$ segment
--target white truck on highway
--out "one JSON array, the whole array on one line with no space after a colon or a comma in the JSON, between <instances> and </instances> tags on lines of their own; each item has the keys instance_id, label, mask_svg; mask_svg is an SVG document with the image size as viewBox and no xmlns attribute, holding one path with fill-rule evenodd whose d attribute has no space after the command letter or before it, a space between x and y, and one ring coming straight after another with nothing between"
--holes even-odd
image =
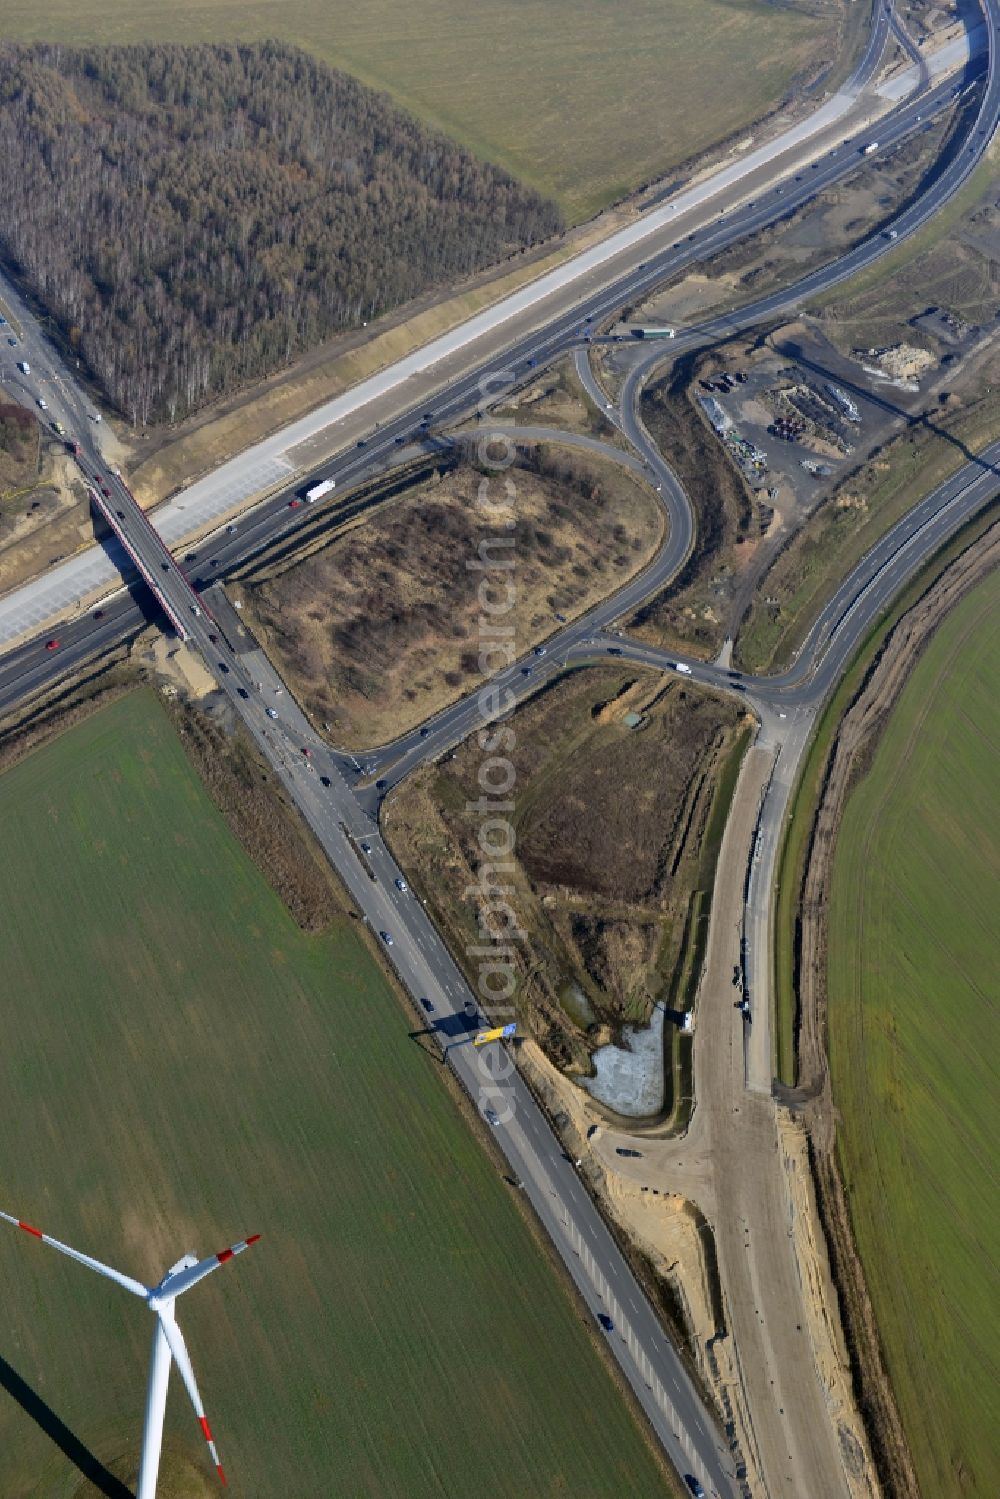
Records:
<instances>
[{"instance_id":1,"label":"white truck on highway","mask_svg":"<svg viewBox=\"0 0 1000 1499\"><path fill-rule=\"evenodd\" d=\"M875 153L878 149L879 143L876 141L871 141L862 148L861 155L869 156Z\"/></svg>"},{"instance_id":2,"label":"white truck on highway","mask_svg":"<svg viewBox=\"0 0 1000 1499\"><path fill-rule=\"evenodd\" d=\"M306 491L304 497L307 504L313 504L318 500L335 489L335 481L327 479L313 486Z\"/></svg>"}]
</instances>

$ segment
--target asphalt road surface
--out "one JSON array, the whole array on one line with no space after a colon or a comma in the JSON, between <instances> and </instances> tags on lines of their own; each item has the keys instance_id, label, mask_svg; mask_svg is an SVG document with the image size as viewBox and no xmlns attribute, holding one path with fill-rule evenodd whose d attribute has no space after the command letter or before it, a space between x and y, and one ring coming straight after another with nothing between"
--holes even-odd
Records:
<instances>
[{"instance_id":1,"label":"asphalt road surface","mask_svg":"<svg viewBox=\"0 0 1000 1499\"><path fill-rule=\"evenodd\" d=\"M860 148L870 139L870 109L858 107L859 121L849 114L818 133L799 126L805 142L792 149L772 150L754 171L745 159L727 191L698 187L694 204L684 209L685 196L661 210L668 215L638 248L626 248L602 265L589 268L579 256L562 269L559 290L520 316L493 308L486 331L439 357L421 350L422 371L404 361L313 416L248 451L156 509L155 524L172 546L253 496L280 487L282 498L255 508L248 520L255 530L285 528L295 517L284 513L293 492L327 476L341 486L394 463L399 445L428 429L452 424L589 336L590 327L625 304L642 298L666 277L779 218L822 188L857 169ZM0 601L0 646L18 638L35 623L71 608L103 586L112 587L115 574L109 558L91 551L62 563L32 585L29 599L15 593ZM887 149L920 128L966 84L964 75L896 108L878 122L880 148ZM350 445L306 480L291 481L307 457L311 439L332 426ZM874 235L864 260L843 261L819 275L813 290L832 283L837 277L889 250L890 242ZM92 425L67 409L65 425L83 439L89 457L100 459ZM37 334L26 341L33 375L41 360L54 358ZM701 341L724 335L736 326L717 319L694 334ZM855 82L858 90L874 68L871 48ZM972 135L968 166L982 151L987 138ZM14 368L0 343L0 377ZM934 191L934 203L942 201L954 184L942 184ZM756 315L765 317L777 303L769 298ZM24 395L33 400L40 392L28 381ZM879 35L886 29L885 15L879 11ZM772 180L776 170L785 176L776 186ZM736 167L709 179L714 184Z\"/></svg>"},{"instance_id":2,"label":"asphalt road surface","mask_svg":"<svg viewBox=\"0 0 1000 1499\"><path fill-rule=\"evenodd\" d=\"M377 832L378 787L358 797L354 767L322 745L211 583L225 567L295 524L288 499L272 502L218 542L190 575L205 594L199 604L188 578L102 459L84 399L62 392L58 369L41 364L28 330L29 360L58 394L60 419L83 440L83 471L107 486L132 546L155 575L232 705L284 783L374 932L388 935L384 947L431 1038L446 1045L448 1062L492 1126L498 1144L592 1311L612 1318L609 1344L673 1463L722 1496L739 1492L727 1449L561 1146L502 1048L475 1050L468 1039L479 1018L475 999L422 907L409 891ZM839 594L793 672L767 682L727 680L758 697L778 739L791 705L798 735L851 647L900 583L995 483L995 473L979 464L964 468L954 495L936 491L915 531L885 557L873 554ZM678 241L607 286L597 286L571 311L527 337L490 366L461 374L435 404L429 424L440 425L474 408L490 378L509 368L515 381L586 335L587 324L642 294L689 259L700 258L781 213L855 164L857 139L836 147L800 180L747 205L682 244ZM73 624L51 651L44 640L4 657L0 670L0 706L6 707L136 626L143 593L138 591ZM916 202L895 221L901 238L931 216L966 177L997 121L999 96L993 45L978 118L966 139ZM635 648L601 632L628 604L624 593L553 637L545 654L511 667L511 686L531 691L560 660ZM643 575L636 600L674 575L690 545L690 509L672 474L641 431L631 393L619 420L660 487L674 523L659 560L661 573ZM398 417L367 446L347 453L326 469L342 487L375 467L389 464L401 444L420 432L424 417L411 410ZM458 704L392 750L392 777L460 737L471 704ZM865 265L889 247L877 237L792 291L758 304L758 318ZM918 126L915 116L943 103L932 89L879 124L886 145ZM750 316L750 309L699 329L701 338L725 336ZM995 32L998 0L989 0L991 40Z\"/></svg>"},{"instance_id":3,"label":"asphalt road surface","mask_svg":"<svg viewBox=\"0 0 1000 1499\"><path fill-rule=\"evenodd\" d=\"M383 427L364 447L353 447L305 481L300 481L246 515L231 532L223 530L180 558L196 589L296 529L307 510L289 508L298 492L321 477L333 477L339 490L395 463L404 444L428 436L427 414L436 430L476 409L483 389L530 379L534 368L586 339L588 327L691 261L784 214L823 186L856 169L860 135L832 147L824 159L781 192L745 204L738 213L715 224L696 246L680 241L609 288L590 293L579 308L490 365L465 376L426 413L409 412ZM103 586L113 594L122 558L112 549L95 548L0 601L0 643L27 635ZM677 335L670 352L703 345L756 324L871 262L893 245L880 233L838 261L787 290ZM1000 90L992 48L982 102L965 138L929 178L924 194L897 221L900 238L914 231L956 190L980 155L1000 109ZM682 553L674 539L694 534L687 499L643 433L636 409L642 382L665 354L662 344L633 370L622 398L621 427L657 475L671 519L670 550L649 587L664 586ZM68 666L116 638L124 638L142 623L149 607L138 593L136 599L110 598L97 621L91 615L60 630ZM931 113L950 104L966 82L953 80L900 107L879 127L882 150L923 126ZM93 410L61 376L60 419L81 441L91 473L104 469ZM0 706L7 684L45 680L44 642L36 639L19 652L9 652L0 671ZM156 510L155 525L167 542L179 542L192 525L179 500ZM48 347L38 334L30 339L32 380ZM15 351L0 346L0 376L12 380ZM50 391L58 385L56 372L46 377Z\"/></svg>"},{"instance_id":4,"label":"asphalt road surface","mask_svg":"<svg viewBox=\"0 0 1000 1499\"><path fill-rule=\"evenodd\" d=\"M786 214L822 188L857 169L859 150L869 138L867 125L848 138L838 138L822 156L787 180L711 220L707 228L686 224L687 233L609 282L580 285L580 302L501 350L499 355L478 368L463 369L445 392L438 391L432 406L421 404L398 414L304 480L294 481L287 458L276 466L267 457L254 460L252 488L259 492L285 478L281 492L240 519L238 536L220 535L216 544L200 545L188 570L197 587L211 581L215 563L221 571L295 528L305 512L288 509L293 497L320 478L332 478L340 489L396 463L401 446L457 421L506 389L531 377L532 370L587 340L591 326L612 315L625 303L639 299L665 278ZM0 599L0 646L22 638L55 616L75 611L83 600L114 589L119 576L115 558L96 548L55 566L29 586ZM85 456L95 468L102 462L93 409L56 370L55 356L36 327L17 351L0 342L0 376L31 402L44 389L58 392L51 414L82 442ZM754 303L743 310L678 333L673 351L704 345L784 311L886 253L894 244L879 232L843 258L788 289ZM990 75L976 119L962 142L929 178L919 199L895 221L900 239L938 210L979 158L997 115L997 88L990 51ZM240 491L222 483L199 509L190 490L156 509L154 521L166 541L176 549L197 526L228 513ZM967 84L963 75L903 104L879 123L879 138L882 151L924 127L932 114L948 106ZM662 353L662 345L629 377L638 387ZM622 399L629 435L634 436L633 391L629 388ZM13 362L24 355L31 360L31 379L20 376ZM35 384L35 371L45 369L44 386Z\"/></svg>"},{"instance_id":5,"label":"asphalt road surface","mask_svg":"<svg viewBox=\"0 0 1000 1499\"><path fill-rule=\"evenodd\" d=\"M686 235L713 214L738 202L754 184L791 171L797 158L817 148L832 129L851 134L844 121L876 118L885 106L865 90L879 64L889 32L890 4L876 0L868 44L855 73L832 98L775 138L640 216L637 220L376 375L302 419L242 453L187 490L181 501L188 521L187 534L292 476L304 448L328 427L356 438L383 414L378 401L392 393L395 413L411 404L403 393L411 389L420 403L437 387L452 391L460 371L480 370L491 340L495 350L508 350L524 339L531 324L550 330L560 317L578 318L587 295L618 283L623 301L631 294L627 271L644 252L647 257L632 287L655 284L651 257L668 246L681 220ZM57 373L57 365L41 346L40 330L12 286L0 285L23 319L29 360L45 375ZM174 511L164 506L167 539L178 539L169 527ZM920 84L916 69L905 86L912 90ZM45 394L33 385L25 389L32 399ZM416 406L407 413L411 426L420 418Z\"/></svg>"},{"instance_id":6,"label":"asphalt road surface","mask_svg":"<svg viewBox=\"0 0 1000 1499\"><path fill-rule=\"evenodd\" d=\"M480 1005L381 838L376 823L362 810L326 750L257 644L243 634L239 618L219 588L205 599L212 615L194 621L194 634L234 708L289 792L410 995L429 1041L443 1046L448 1063L485 1119L492 1115L496 1143L546 1229L590 1311L612 1318L609 1344L672 1462L721 1496L737 1493L730 1456L709 1414L564 1151L503 1047L474 1048L471 1038L486 1021Z\"/></svg>"}]
</instances>

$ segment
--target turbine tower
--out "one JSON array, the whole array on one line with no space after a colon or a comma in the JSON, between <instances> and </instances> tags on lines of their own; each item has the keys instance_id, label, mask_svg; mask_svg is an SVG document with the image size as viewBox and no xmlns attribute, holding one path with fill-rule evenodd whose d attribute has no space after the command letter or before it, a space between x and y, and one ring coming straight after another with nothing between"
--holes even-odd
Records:
<instances>
[{"instance_id":1,"label":"turbine tower","mask_svg":"<svg viewBox=\"0 0 1000 1499\"><path fill-rule=\"evenodd\" d=\"M171 1360L176 1362L221 1482L225 1486L226 1480L209 1426L186 1345L175 1317L175 1300L209 1274L256 1242L260 1236L256 1234L220 1252L199 1261L194 1254L187 1254L172 1267L155 1287L147 1287L138 1281L67 1245L8 1213L0 1211L0 1218L17 1227L143 1299L156 1317L149 1372L143 1440L136 1499L154 1499L160 1458Z\"/></svg>"}]
</instances>

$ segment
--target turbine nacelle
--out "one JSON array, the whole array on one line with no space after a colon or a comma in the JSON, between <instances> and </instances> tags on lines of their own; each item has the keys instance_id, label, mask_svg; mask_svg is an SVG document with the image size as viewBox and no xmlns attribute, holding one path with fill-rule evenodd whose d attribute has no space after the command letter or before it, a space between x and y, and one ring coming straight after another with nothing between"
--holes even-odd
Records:
<instances>
[{"instance_id":1,"label":"turbine nacelle","mask_svg":"<svg viewBox=\"0 0 1000 1499\"><path fill-rule=\"evenodd\" d=\"M180 1258L168 1271L161 1282L161 1285L171 1276L198 1263L197 1255L193 1252L189 1251Z\"/></svg>"},{"instance_id":2,"label":"turbine nacelle","mask_svg":"<svg viewBox=\"0 0 1000 1499\"><path fill-rule=\"evenodd\" d=\"M170 1296L164 1296L164 1289L173 1277L188 1269L193 1268L198 1262L197 1256L193 1252L189 1252L184 1255L169 1269L156 1286L149 1289L147 1296L147 1303L152 1310L156 1311L167 1301L174 1298Z\"/></svg>"}]
</instances>

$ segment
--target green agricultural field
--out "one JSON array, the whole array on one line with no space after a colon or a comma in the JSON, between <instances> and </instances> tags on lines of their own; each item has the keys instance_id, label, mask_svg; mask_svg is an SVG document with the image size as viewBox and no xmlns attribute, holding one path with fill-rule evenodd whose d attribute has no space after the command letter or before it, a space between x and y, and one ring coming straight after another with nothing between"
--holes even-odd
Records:
<instances>
[{"instance_id":1,"label":"green agricultural field","mask_svg":"<svg viewBox=\"0 0 1000 1499\"><path fill-rule=\"evenodd\" d=\"M256 1230L262 1242L181 1302L181 1321L237 1499L394 1499L510 1499L510 1495L649 1496L667 1492L657 1465L596 1350L592 1334L531 1236L498 1169L460 1115L386 979L349 921L321 936L305 937L222 823L152 693L137 692L104 709L0 777L0 910L3 914L2 1206L141 1278L157 1278L187 1248L207 1253ZM81 1474L56 1443L114 1467L139 1437L151 1319L142 1304L5 1225L0 1240L0 1464L4 1499L70 1499L83 1493ZM175 1377L168 1417L169 1447L207 1470L201 1437ZM169 1490L186 1499L202 1489L198 1481Z\"/></svg>"},{"instance_id":2,"label":"green agricultural field","mask_svg":"<svg viewBox=\"0 0 1000 1499\"><path fill-rule=\"evenodd\" d=\"M6 0L0 20L1 35L13 39L98 43L150 41L250 41L279 36L391 93L400 103L559 201L570 219L580 219L752 121L775 104L794 77L831 55L834 33L833 8L822 19L793 7L756 0L495 0L491 5L470 5L467 0L368 0L364 5L328 0L176 0L158 6L146 0L48 0L43 9L29 0Z\"/></svg>"},{"instance_id":3,"label":"green agricultural field","mask_svg":"<svg viewBox=\"0 0 1000 1499\"><path fill-rule=\"evenodd\" d=\"M1000 574L994 574L959 605L935 634L892 714L870 772L851 796L837 846L829 930L830 1046L835 1101L841 1114L840 1153L855 1231L890 1372L923 1493L944 1499L1000 1493L995 1414L998 1378L996 1242L1000 1231L996 1170L1000 1115L995 1073L1000 1040L997 1002L996 919L1000 898L1000 799L997 794L1000 735Z\"/></svg>"}]
</instances>

